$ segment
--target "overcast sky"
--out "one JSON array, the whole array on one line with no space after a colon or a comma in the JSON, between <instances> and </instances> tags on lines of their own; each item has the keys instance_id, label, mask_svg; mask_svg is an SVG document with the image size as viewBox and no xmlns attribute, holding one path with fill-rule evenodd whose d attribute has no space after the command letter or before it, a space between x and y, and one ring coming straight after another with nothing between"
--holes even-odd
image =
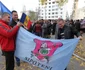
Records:
<instances>
[{"instance_id":1,"label":"overcast sky","mask_svg":"<svg viewBox=\"0 0 85 70\"><path fill-rule=\"evenodd\" d=\"M38 0L0 0L5 6L11 10L15 9L16 10L20 12L21 11L22 11L24 4L26 6L26 10L35 10L38 6Z\"/></svg>"},{"instance_id":2,"label":"overcast sky","mask_svg":"<svg viewBox=\"0 0 85 70\"><path fill-rule=\"evenodd\" d=\"M0 0L9 10L13 10L13 9L18 11L18 14L21 10L22 11L24 4L26 6L26 10L34 10L35 11L37 7L38 9L39 2L38 1L40 0ZM75 0L69 0L69 3L67 4L67 8L69 11L69 12L73 10L71 10L73 3L73 1ZM83 7L85 4L84 2L85 0L79 0L79 8Z\"/></svg>"}]
</instances>

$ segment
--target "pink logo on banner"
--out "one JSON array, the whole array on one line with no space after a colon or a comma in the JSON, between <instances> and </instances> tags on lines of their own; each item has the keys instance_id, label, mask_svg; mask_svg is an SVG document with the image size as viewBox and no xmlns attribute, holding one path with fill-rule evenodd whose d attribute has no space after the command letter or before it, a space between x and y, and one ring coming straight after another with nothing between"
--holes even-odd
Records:
<instances>
[{"instance_id":1,"label":"pink logo on banner","mask_svg":"<svg viewBox=\"0 0 85 70\"><path fill-rule=\"evenodd\" d=\"M32 56L35 56L37 59L41 60L46 59L47 61L48 62L49 62L49 58L53 55L56 50L63 45L61 42L56 42L56 43L49 41L43 41L38 39L34 39L34 41L36 44L35 48L32 52Z\"/></svg>"}]
</instances>

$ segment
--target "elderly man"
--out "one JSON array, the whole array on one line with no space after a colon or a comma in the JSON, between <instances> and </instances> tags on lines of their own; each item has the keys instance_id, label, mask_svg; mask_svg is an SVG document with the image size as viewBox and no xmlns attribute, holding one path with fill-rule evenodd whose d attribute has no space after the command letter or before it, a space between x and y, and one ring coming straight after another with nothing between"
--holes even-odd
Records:
<instances>
[{"instance_id":1,"label":"elderly man","mask_svg":"<svg viewBox=\"0 0 85 70\"><path fill-rule=\"evenodd\" d=\"M14 70L14 58L15 44L15 37L20 26L24 25L18 22L19 23L15 24L17 25L12 28L8 25L10 21L10 15L9 14L5 12L6 13L3 13L1 18L0 21L0 41L1 49L4 53L6 61L6 70Z\"/></svg>"}]
</instances>

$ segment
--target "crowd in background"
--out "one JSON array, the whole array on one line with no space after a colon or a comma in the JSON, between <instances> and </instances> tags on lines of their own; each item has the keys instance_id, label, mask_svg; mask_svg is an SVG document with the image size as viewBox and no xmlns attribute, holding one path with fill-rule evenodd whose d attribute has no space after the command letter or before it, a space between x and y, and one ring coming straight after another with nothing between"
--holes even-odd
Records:
<instances>
[{"instance_id":1,"label":"crowd in background","mask_svg":"<svg viewBox=\"0 0 85 70\"><path fill-rule=\"evenodd\" d=\"M57 22L57 20L44 20L42 19L34 22L33 23L29 31L36 35L37 35L44 38L50 38L52 36L50 35L55 35L56 26ZM72 20L63 20L65 21L65 25L74 27L76 30L82 34L84 31L85 33L85 28L81 28L81 24L82 20L74 20L70 19Z\"/></svg>"}]
</instances>

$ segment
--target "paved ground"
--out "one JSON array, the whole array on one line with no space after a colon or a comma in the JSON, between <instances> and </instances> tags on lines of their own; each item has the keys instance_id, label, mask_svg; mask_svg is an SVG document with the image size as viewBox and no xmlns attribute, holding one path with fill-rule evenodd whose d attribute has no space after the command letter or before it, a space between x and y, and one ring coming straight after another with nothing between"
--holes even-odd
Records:
<instances>
[{"instance_id":1,"label":"paved ground","mask_svg":"<svg viewBox=\"0 0 85 70\"><path fill-rule=\"evenodd\" d=\"M85 62L83 62L83 61L79 59L74 56L71 58L71 59L69 64L67 70L85 70ZM24 62L21 62L21 66L19 67L18 68L15 64L15 70L42 70L34 66ZM1 56L1 50L0 52L0 70L5 70L5 62L4 59L5 61L4 56ZM85 40L85 33L83 36L83 41L82 42L84 48L85 46L85 42L84 44Z\"/></svg>"}]
</instances>

